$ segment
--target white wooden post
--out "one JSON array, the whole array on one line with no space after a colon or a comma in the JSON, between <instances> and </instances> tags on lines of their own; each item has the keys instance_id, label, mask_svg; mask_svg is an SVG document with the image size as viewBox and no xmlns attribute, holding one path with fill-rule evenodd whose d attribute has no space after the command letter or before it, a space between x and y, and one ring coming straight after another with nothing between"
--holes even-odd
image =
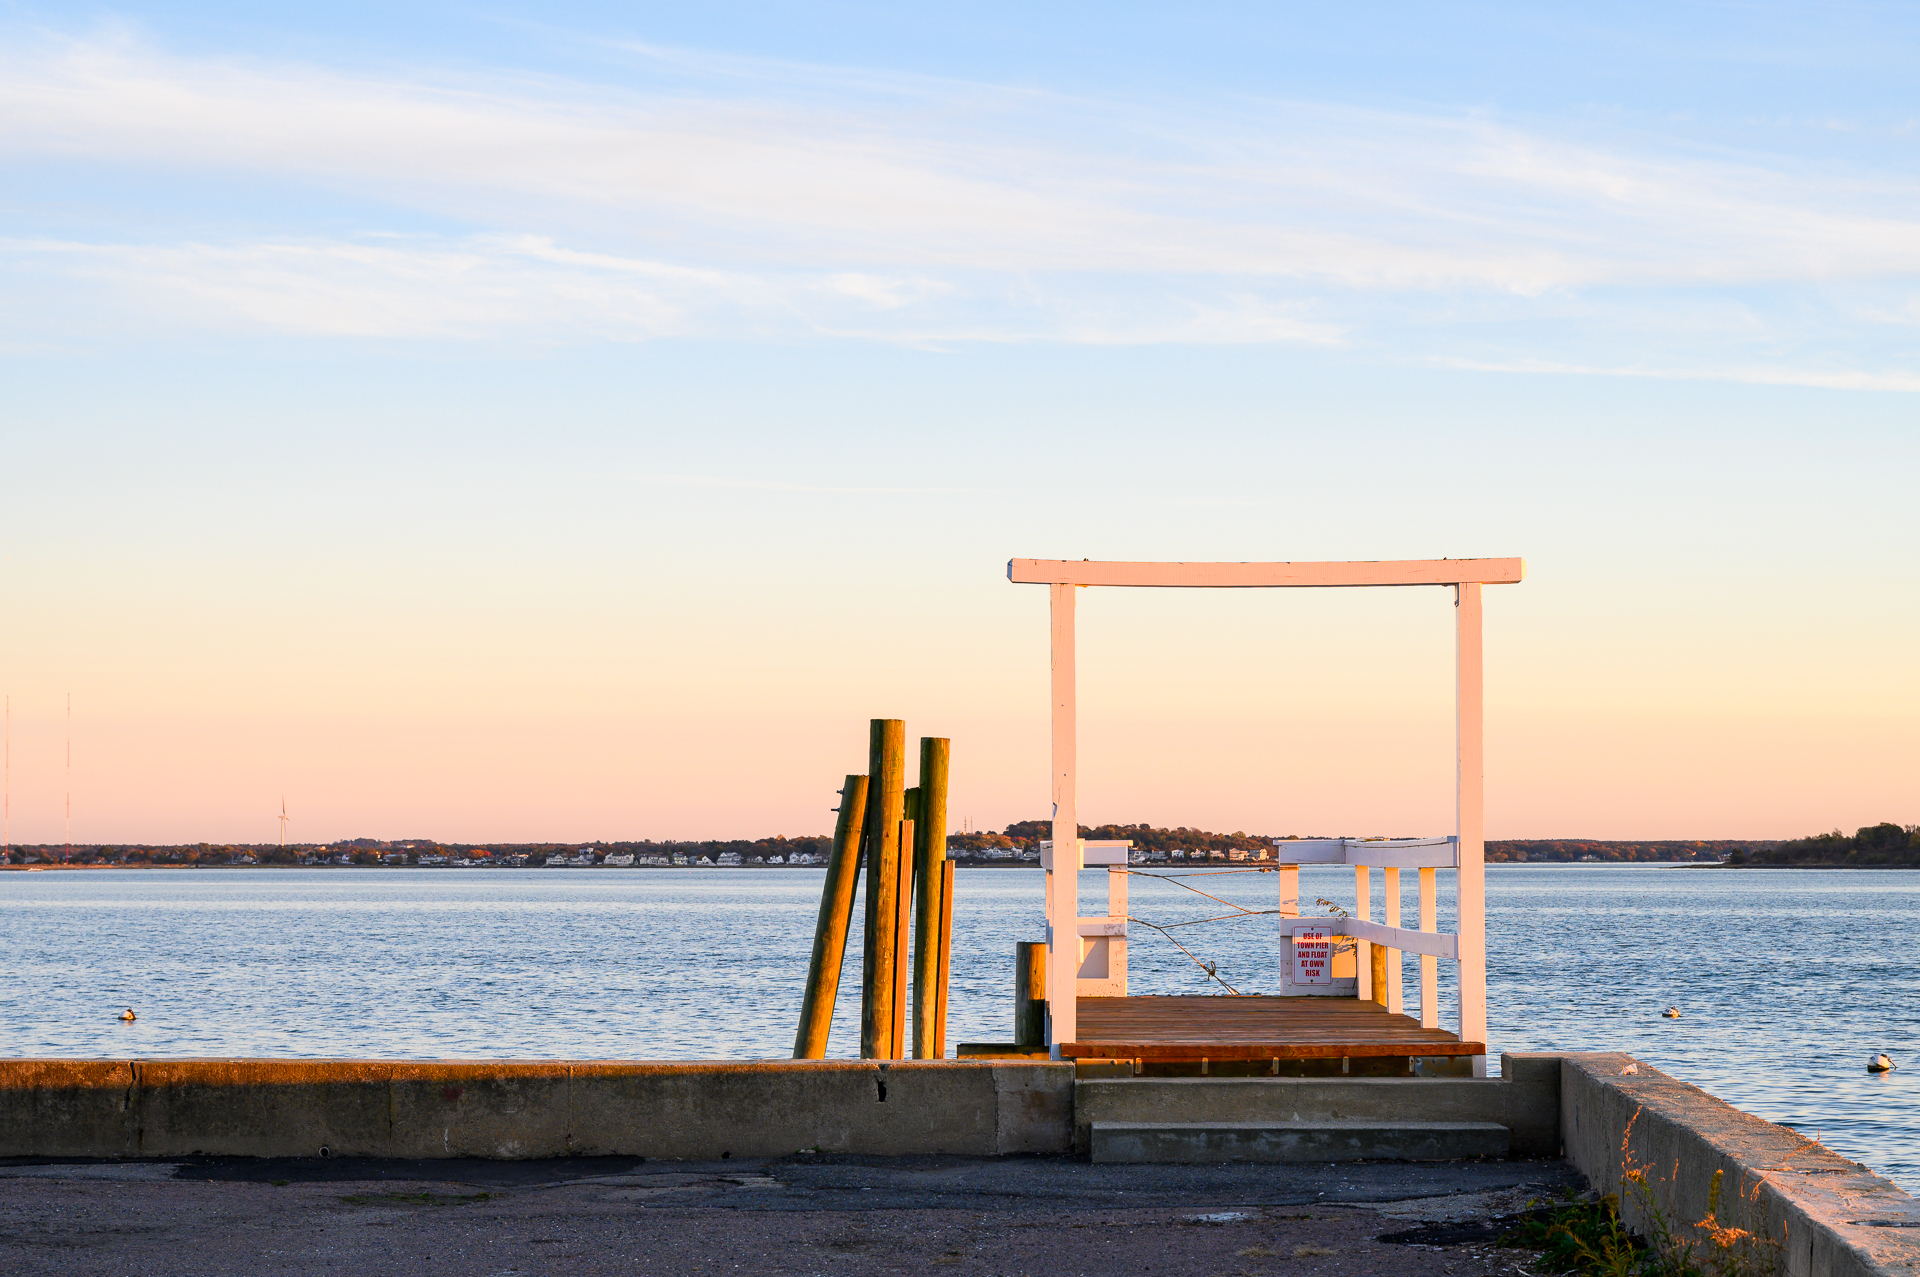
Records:
<instances>
[{"instance_id":1,"label":"white wooden post","mask_svg":"<svg viewBox=\"0 0 1920 1277\"><path fill-rule=\"evenodd\" d=\"M1077 1029L1077 977L1081 959L1077 893L1081 851L1078 833L1076 779L1075 585L1058 583L1050 585L1052 732L1053 870L1047 876L1048 963L1047 1004L1051 1057L1059 1060L1061 1044L1075 1041Z\"/></svg>"},{"instance_id":2,"label":"white wooden post","mask_svg":"<svg viewBox=\"0 0 1920 1277\"><path fill-rule=\"evenodd\" d=\"M1457 792L1458 852L1459 1038L1485 1044L1487 1032L1485 989L1484 760L1482 617L1482 587L1478 581L1457 584L1456 650ZM1474 1077L1486 1077L1485 1054L1473 1057Z\"/></svg>"},{"instance_id":3,"label":"white wooden post","mask_svg":"<svg viewBox=\"0 0 1920 1277\"><path fill-rule=\"evenodd\" d=\"M1401 895L1400 872L1399 867L1383 867L1383 924L1399 928L1401 921ZM1402 950L1389 947L1386 951L1387 990L1382 1001L1389 1012L1397 1014L1402 1012Z\"/></svg>"},{"instance_id":4,"label":"white wooden post","mask_svg":"<svg viewBox=\"0 0 1920 1277\"><path fill-rule=\"evenodd\" d=\"M1276 871L1278 880L1277 901L1277 914L1282 919L1299 917L1299 868L1295 865L1280 865ZM1283 921L1278 949L1281 968L1280 984L1284 991L1291 984L1294 970L1293 939L1286 929Z\"/></svg>"},{"instance_id":5,"label":"white wooden post","mask_svg":"<svg viewBox=\"0 0 1920 1277\"><path fill-rule=\"evenodd\" d=\"M1423 953L1420 959L1421 1026L1427 1028L1439 1027L1438 1006L1437 957ZM1433 868L1419 868L1418 873L1419 903L1419 929L1424 932L1437 933L1437 870Z\"/></svg>"},{"instance_id":6,"label":"white wooden post","mask_svg":"<svg viewBox=\"0 0 1920 1277\"><path fill-rule=\"evenodd\" d=\"M1365 940L1354 940L1358 1000L1363 1002L1373 1000L1374 996L1371 978L1371 944ZM1370 871L1368 866L1358 865L1355 870L1356 907L1354 917L1363 921L1370 921Z\"/></svg>"}]
</instances>

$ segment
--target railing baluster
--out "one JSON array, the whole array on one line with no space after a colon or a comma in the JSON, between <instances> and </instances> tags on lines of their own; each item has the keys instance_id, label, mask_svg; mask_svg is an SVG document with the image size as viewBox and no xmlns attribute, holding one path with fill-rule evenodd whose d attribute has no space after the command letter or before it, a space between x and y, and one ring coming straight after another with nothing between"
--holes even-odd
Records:
<instances>
[{"instance_id":1,"label":"railing baluster","mask_svg":"<svg viewBox=\"0 0 1920 1277\"><path fill-rule=\"evenodd\" d=\"M1437 975L1438 971L1438 959L1430 955L1420 955L1420 970L1421 1025L1425 1028L1439 1028ZM1437 932L1437 869L1421 867L1418 871L1419 903L1419 930L1426 932Z\"/></svg>"},{"instance_id":2,"label":"railing baluster","mask_svg":"<svg viewBox=\"0 0 1920 1277\"><path fill-rule=\"evenodd\" d=\"M1402 950L1389 947L1386 951L1386 985L1385 996L1379 999L1389 1012L1399 1014L1402 1010ZM1383 871L1383 921L1386 925L1398 927L1401 921L1401 895L1400 870L1396 867L1385 867Z\"/></svg>"},{"instance_id":3,"label":"railing baluster","mask_svg":"<svg viewBox=\"0 0 1920 1277\"><path fill-rule=\"evenodd\" d=\"M1372 1001L1375 996L1372 986L1372 963L1371 946L1368 941L1355 939L1355 961L1358 1001ZM1369 866L1355 865L1356 907L1354 917L1364 921L1370 920L1370 897Z\"/></svg>"}]
</instances>

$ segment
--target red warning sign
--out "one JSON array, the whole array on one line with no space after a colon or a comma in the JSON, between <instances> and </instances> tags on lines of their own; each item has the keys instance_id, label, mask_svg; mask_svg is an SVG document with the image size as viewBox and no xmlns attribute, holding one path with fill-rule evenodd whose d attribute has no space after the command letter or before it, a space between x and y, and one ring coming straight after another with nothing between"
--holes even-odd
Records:
<instances>
[{"instance_id":1,"label":"red warning sign","mask_svg":"<svg viewBox=\"0 0 1920 1277\"><path fill-rule=\"evenodd\" d=\"M1308 985L1332 983L1331 968L1332 947L1330 929L1322 927L1301 927L1294 932L1293 956L1294 968L1292 983Z\"/></svg>"}]
</instances>

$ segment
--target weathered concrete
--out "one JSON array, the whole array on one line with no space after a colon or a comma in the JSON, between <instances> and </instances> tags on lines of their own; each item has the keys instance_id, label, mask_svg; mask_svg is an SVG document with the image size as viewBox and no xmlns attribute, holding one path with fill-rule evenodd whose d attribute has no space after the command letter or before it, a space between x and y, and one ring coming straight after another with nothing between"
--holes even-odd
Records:
<instances>
[{"instance_id":1,"label":"weathered concrete","mask_svg":"<svg viewBox=\"0 0 1920 1277\"><path fill-rule=\"evenodd\" d=\"M1093 1122L1090 1135L1091 1160L1096 1163L1201 1163L1246 1162L1277 1163L1379 1161L1448 1161L1508 1155L1509 1131L1501 1125L1480 1122L1352 1121L1310 1122Z\"/></svg>"},{"instance_id":2,"label":"weathered concrete","mask_svg":"<svg viewBox=\"0 0 1920 1277\"><path fill-rule=\"evenodd\" d=\"M1793 1277L1920 1277L1920 1204L1886 1180L1786 1128L1767 1123L1620 1054L1506 1055L1500 1079L1268 1078L1092 1079L1076 1083L1072 1065L1000 1061L581 1062L577 1061L0 1061L0 1157L173 1158L193 1156L523 1159L599 1155L698 1160L785 1156L800 1150L883 1156L946 1154L984 1157L1090 1148L1095 1124L1225 1124L1239 1130L1346 1122L1379 1130L1423 1123L1481 1123L1507 1128L1514 1156L1567 1156L1598 1188L1621 1193L1630 1222L1649 1230L1657 1210L1681 1236L1701 1236L1716 1171L1724 1173L1718 1225L1749 1230L1778 1247L1765 1252Z\"/></svg>"},{"instance_id":3,"label":"weathered concrete","mask_svg":"<svg viewBox=\"0 0 1920 1277\"><path fill-rule=\"evenodd\" d=\"M1718 1225L1750 1231L1762 1240L1758 1248L1789 1277L1889 1277L1920 1274L1920 1203L1885 1179L1794 1131L1752 1116L1621 1053L1562 1056L1562 1130L1567 1156L1599 1191L1619 1193L1628 1223L1643 1232L1658 1227L1657 1212L1682 1239L1700 1238L1703 1248L1714 1246L1701 1222L1706 1219L1716 1171L1722 1175Z\"/></svg>"},{"instance_id":4,"label":"weathered concrete","mask_svg":"<svg viewBox=\"0 0 1920 1277\"><path fill-rule=\"evenodd\" d=\"M0 1156L161 1157L187 1155L531 1158L604 1153L675 1159L781 1155L804 1149L888 1155L938 1153L989 1155L1065 1150L1071 1143L1072 1066L1043 1063L814 1061L731 1062L325 1061L209 1060L111 1062L0 1061Z\"/></svg>"},{"instance_id":5,"label":"weathered concrete","mask_svg":"<svg viewBox=\"0 0 1920 1277\"><path fill-rule=\"evenodd\" d=\"M539 1161L204 1160L0 1167L0 1272L10 1277L415 1277L519 1273L572 1277L749 1273L757 1277L886 1277L921 1272L986 1277L1043 1272L1049 1277L1260 1272L1275 1277L1441 1277L1515 1270L1526 1257L1488 1247L1489 1227L1474 1242L1406 1245L1379 1237L1429 1219L1484 1219L1573 1183L1565 1164L1515 1161L1324 1166L1099 1166L1063 1155L1009 1158L815 1156L697 1162L573 1158Z\"/></svg>"},{"instance_id":6,"label":"weathered concrete","mask_svg":"<svg viewBox=\"0 0 1920 1277\"><path fill-rule=\"evenodd\" d=\"M1379 1125L1420 1122L1491 1123L1508 1129L1514 1156L1557 1157L1561 1142L1559 1055L1504 1054L1499 1079L1443 1078L1130 1078L1083 1080L1076 1084L1073 1110L1077 1148L1090 1149L1093 1123L1229 1123L1362 1121Z\"/></svg>"}]
</instances>

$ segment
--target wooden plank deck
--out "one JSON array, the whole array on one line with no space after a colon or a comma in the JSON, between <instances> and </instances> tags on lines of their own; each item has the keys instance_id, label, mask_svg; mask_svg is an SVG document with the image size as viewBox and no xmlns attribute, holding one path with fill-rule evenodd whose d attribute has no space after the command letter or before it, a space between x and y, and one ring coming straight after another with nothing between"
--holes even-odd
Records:
<instances>
[{"instance_id":1,"label":"wooden plank deck","mask_svg":"<svg viewBox=\"0 0 1920 1277\"><path fill-rule=\"evenodd\" d=\"M1135 996L1104 998L1080 997L1077 1002L1077 1041L1061 1045L1062 1058L1092 1059L1201 1060L1296 1059L1371 1056L1468 1056L1485 1054L1484 1043L1464 1042L1445 1030L1423 1028L1416 1019L1355 998L1254 996Z\"/></svg>"}]
</instances>

